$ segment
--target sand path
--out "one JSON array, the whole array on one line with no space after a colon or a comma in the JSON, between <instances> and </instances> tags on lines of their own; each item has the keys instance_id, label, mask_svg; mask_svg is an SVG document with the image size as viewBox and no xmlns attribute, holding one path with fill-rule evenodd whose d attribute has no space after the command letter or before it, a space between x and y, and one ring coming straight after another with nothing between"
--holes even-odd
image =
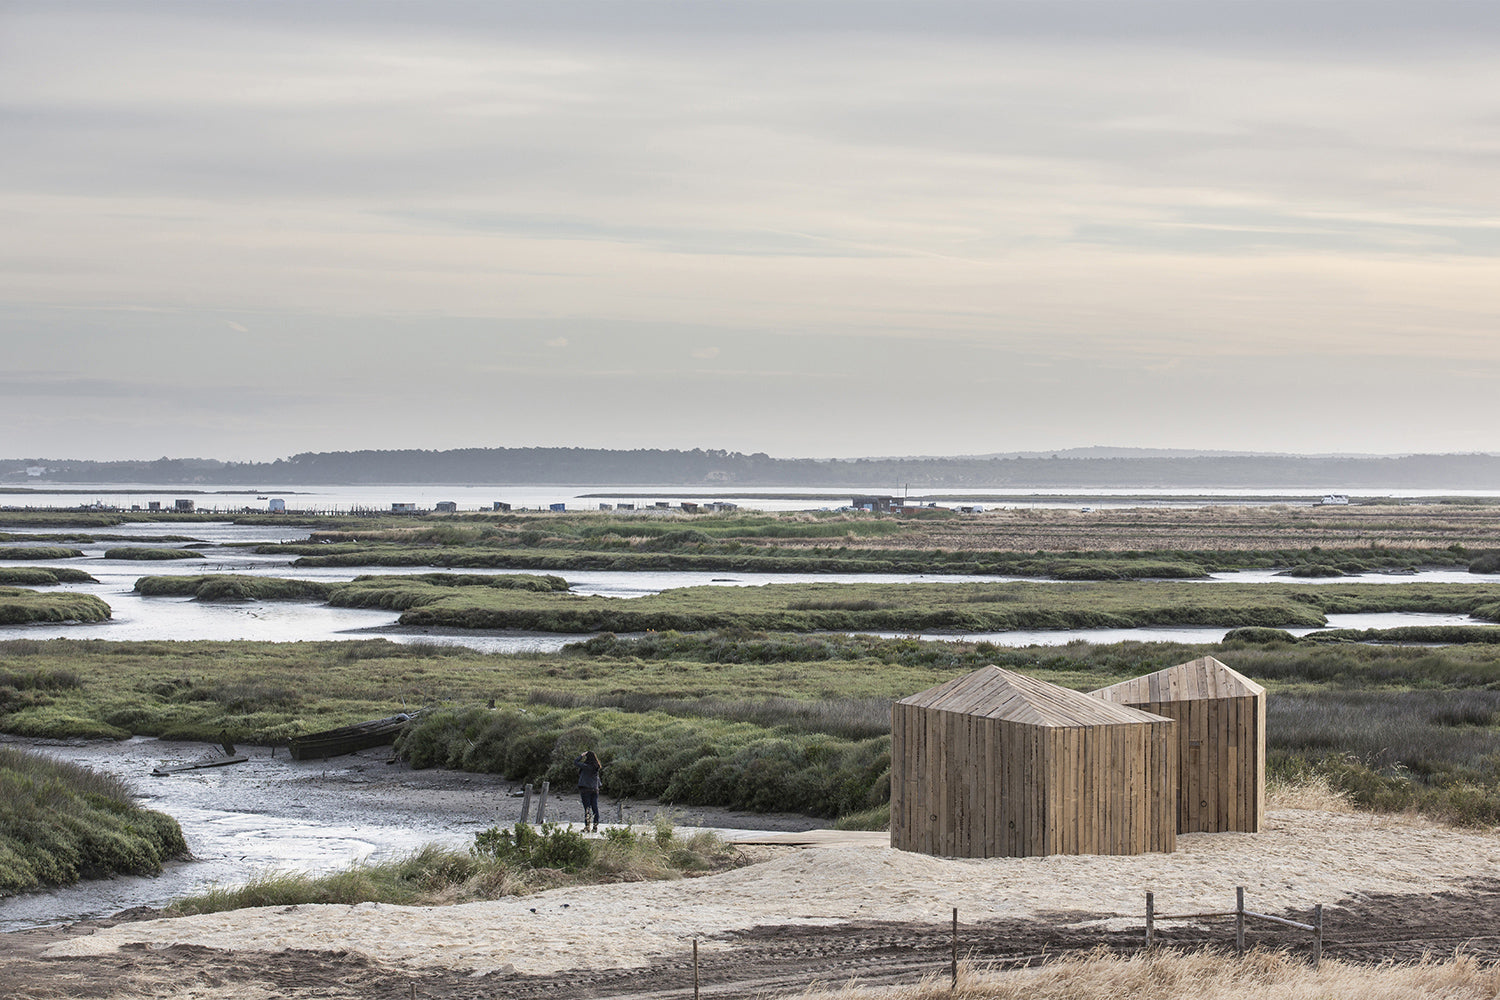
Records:
<instances>
[{"instance_id":1,"label":"sand path","mask_svg":"<svg viewBox=\"0 0 1500 1000\"><path fill-rule=\"evenodd\" d=\"M152 947L188 944L235 950L344 949L392 966L542 974L582 967L598 969L638 967L721 933L768 925L831 924L854 920L944 922L956 905L963 920L1042 916L1065 923L1106 920L1112 927L1139 926L1145 890L1155 891L1159 913L1231 909L1236 886L1244 885L1251 908L1276 914L1357 899L1365 893L1427 894L1476 878L1500 878L1500 836L1466 833L1368 814L1281 810L1272 812L1261 834L1185 835L1176 853L1119 858L1086 856L979 860L938 859L896 851L879 844L814 847L719 875L682 881L579 887L487 902L428 908L376 904L295 906L126 923L60 942L45 952L54 956L103 954L135 942Z\"/></svg>"}]
</instances>

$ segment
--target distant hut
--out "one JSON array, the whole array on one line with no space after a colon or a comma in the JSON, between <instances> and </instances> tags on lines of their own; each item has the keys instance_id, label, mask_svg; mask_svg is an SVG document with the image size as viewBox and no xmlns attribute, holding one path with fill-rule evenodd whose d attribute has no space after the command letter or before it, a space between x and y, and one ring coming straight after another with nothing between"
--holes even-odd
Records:
<instances>
[{"instance_id":1,"label":"distant hut","mask_svg":"<svg viewBox=\"0 0 1500 1000\"><path fill-rule=\"evenodd\" d=\"M891 846L930 855L965 857L1030 856L1061 854L1123 855L1175 850L1176 746L1172 721L991 665L894 703L892 710L891 788Z\"/></svg>"},{"instance_id":2,"label":"distant hut","mask_svg":"<svg viewBox=\"0 0 1500 1000\"><path fill-rule=\"evenodd\" d=\"M1129 680L1092 692L1096 697L1176 720L1180 774L1177 832L1260 831L1265 807L1266 689L1214 658L1207 656L1151 674Z\"/></svg>"}]
</instances>

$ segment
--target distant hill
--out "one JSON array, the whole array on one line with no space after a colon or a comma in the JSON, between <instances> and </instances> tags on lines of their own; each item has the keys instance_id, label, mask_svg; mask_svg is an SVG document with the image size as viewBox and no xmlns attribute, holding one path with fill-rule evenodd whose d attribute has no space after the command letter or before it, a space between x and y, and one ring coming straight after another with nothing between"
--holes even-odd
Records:
<instances>
[{"instance_id":1,"label":"distant hill","mask_svg":"<svg viewBox=\"0 0 1500 1000\"><path fill-rule=\"evenodd\" d=\"M1293 488L1321 492L1391 489L1500 489L1500 455L1303 456L1270 454L1171 452L1098 448L1052 453L1019 453L1012 456L849 459L794 459L716 450L614 450L571 448L494 448L437 451L406 450L305 453L267 463L239 463L205 459L101 462L28 458L0 461L0 486L44 486L48 483L216 484L253 487L387 483L825 487L833 486L894 493L907 486L928 491L943 488Z\"/></svg>"}]
</instances>

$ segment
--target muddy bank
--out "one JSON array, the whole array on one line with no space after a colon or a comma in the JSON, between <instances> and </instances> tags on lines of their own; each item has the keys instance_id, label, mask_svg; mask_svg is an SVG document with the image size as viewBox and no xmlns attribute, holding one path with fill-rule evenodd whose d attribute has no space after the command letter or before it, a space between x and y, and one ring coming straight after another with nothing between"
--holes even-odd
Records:
<instances>
[{"instance_id":1,"label":"muddy bank","mask_svg":"<svg viewBox=\"0 0 1500 1000\"><path fill-rule=\"evenodd\" d=\"M520 816L520 786L496 776L428 769L418 771L392 759L389 747L324 761L292 761L284 748L237 746L250 759L240 764L153 777L152 768L200 760L215 749L204 744L137 738L122 742L98 741L75 743L5 739L3 744L44 753L122 777L137 791L141 804L172 816L182 825L193 860L173 863L155 878L130 877L93 881L65 889L0 899L0 932L106 916L137 907L156 907L214 884L235 885L266 869L318 872L340 868L356 860L395 857L431 842L463 848L484 828L512 823ZM604 796L600 808L606 821L649 822L664 811L678 825L730 830L807 830L827 822L788 814L755 814L700 808L678 810L653 800L617 800ZM562 823L581 822L581 807L572 788L550 796L546 818Z\"/></svg>"}]
</instances>

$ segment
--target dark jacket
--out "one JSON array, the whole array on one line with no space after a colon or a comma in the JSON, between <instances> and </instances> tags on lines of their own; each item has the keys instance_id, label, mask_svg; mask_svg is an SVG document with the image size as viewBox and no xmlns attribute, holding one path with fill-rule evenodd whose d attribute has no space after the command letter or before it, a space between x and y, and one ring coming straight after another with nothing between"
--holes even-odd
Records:
<instances>
[{"instance_id":1,"label":"dark jacket","mask_svg":"<svg viewBox=\"0 0 1500 1000\"><path fill-rule=\"evenodd\" d=\"M602 786L602 763L598 765L589 764L584 757L580 756L575 762L579 772L578 787L588 789L599 790Z\"/></svg>"}]
</instances>

